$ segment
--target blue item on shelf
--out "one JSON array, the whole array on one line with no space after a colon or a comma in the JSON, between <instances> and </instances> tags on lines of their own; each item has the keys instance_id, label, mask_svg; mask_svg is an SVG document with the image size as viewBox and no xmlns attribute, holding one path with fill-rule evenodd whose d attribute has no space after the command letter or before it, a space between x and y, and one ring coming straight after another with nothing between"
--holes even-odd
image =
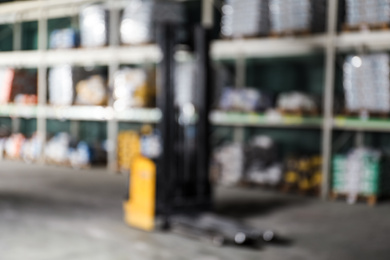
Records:
<instances>
[{"instance_id":1,"label":"blue item on shelf","mask_svg":"<svg viewBox=\"0 0 390 260\"><path fill-rule=\"evenodd\" d=\"M67 29L58 29L51 32L49 39L49 48L52 49L65 49L74 48L78 46L79 44L79 36L78 32L74 29L70 28L65 28Z\"/></svg>"}]
</instances>

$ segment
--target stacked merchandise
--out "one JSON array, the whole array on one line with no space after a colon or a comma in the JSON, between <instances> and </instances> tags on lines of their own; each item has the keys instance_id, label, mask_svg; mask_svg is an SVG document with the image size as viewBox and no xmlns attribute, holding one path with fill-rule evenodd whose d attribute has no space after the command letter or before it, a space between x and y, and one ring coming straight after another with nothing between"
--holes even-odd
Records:
<instances>
[{"instance_id":1,"label":"stacked merchandise","mask_svg":"<svg viewBox=\"0 0 390 260\"><path fill-rule=\"evenodd\" d=\"M144 1L138 0L133 0L126 6L123 13L122 20L120 26L120 30L121 42L125 44L134 44L147 43L152 41L153 37L153 1L149 0Z\"/></svg>"},{"instance_id":2,"label":"stacked merchandise","mask_svg":"<svg viewBox=\"0 0 390 260\"><path fill-rule=\"evenodd\" d=\"M283 171L282 166L277 160L277 152L276 145L270 137L266 136L256 136L247 146L245 150L245 163L244 170L245 180L251 183L263 184L274 186L278 185L281 181Z\"/></svg>"},{"instance_id":3,"label":"stacked merchandise","mask_svg":"<svg viewBox=\"0 0 390 260\"><path fill-rule=\"evenodd\" d=\"M154 22L159 21L178 23L182 23L184 20L184 11L182 5L178 3L168 2L162 2L150 0L132 0L125 8L123 14L120 29L121 42L125 44L139 44L152 42L154 39Z\"/></svg>"},{"instance_id":4,"label":"stacked merchandise","mask_svg":"<svg viewBox=\"0 0 390 260\"><path fill-rule=\"evenodd\" d=\"M154 80L149 80L146 71L141 69L124 68L116 72L114 78L114 92L113 90L114 103L113 105L115 110L120 111L127 109L125 108L140 107L147 107L152 106L154 95L155 97L155 88L148 83Z\"/></svg>"},{"instance_id":5,"label":"stacked merchandise","mask_svg":"<svg viewBox=\"0 0 390 260\"><path fill-rule=\"evenodd\" d=\"M270 137L266 136L256 136L245 146L236 143L224 145L215 151L213 157L213 162L212 177L214 181L224 185L234 185L243 181L251 183L274 186L278 185L282 179L282 165L278 162L276 145Z\"/></svg>"},{"instance_id":6,"label":"stacked merchandise","mask_svg":"<svg viewBox=\"0 0 390 260\"><path fill-rule=\"evenodd\" d=\"M378 196L389 190L389 182L384 174L382 174L382 170L385 168L383 164L384 162L380 152L376 150L364 148L352 149L347 155L336 155L333 159L333 192L340 194L347 194L348 203L355 203L359 195L370 196Z\"/></svg>"},{"instance_id":7,"label":"stacked merchandise","mask_svg":"<svg viewBox=\"0 0 390 260\"><path fill-rule=\"evenodd\" d=\"M153 129L150 125L144 125L139 133L136 131L122 131L118 136L118 147L117 151L118 155L118 166L120 171L130 171L133 161L136 157L141 155L150 159L157 159L161 153L162 149L160 135L158 131Z\"/></svg>"},{"instance_id":8,"label":"stacked merchandise","mask_svg":"<svg viewBox=\"0 0 390 260\"><path fill-rule=\"evenodd\" d=\"M129 171L131 167L132 163L134 159L135 158L140 155L141 151L140 142L140 138L137 132L135 131L123 131L119 133L118 138L118 146L117 150L118 156L118 166L120 171Z\"/></svg>"},{"instance_id":9,"label":"stacked merchandise","mask_svg":"<svg viewBox=\"0 0 390 260\"><path fill-rule=\"evenodd\" d=\"M53 105L73 105L74 94L72 74L72 69L70 65L62 65L60 66L56 66L50 69L48 77L49 93L49 103Z\"/></svg>"},{"instance_id":10,"label":"stacked merchandise","mask_svg":"<svg viewBox=\"0 0 390 260\"><path fill-rule=\"evenodd\" d=\"M77 142L71 138L69 134L61 132L57 134L48 141L45 147L45 158L47 162L57 165L67 165L71 166L75 168L84 168L88 167L93 164L97 164L105 161L100 161L106 156L101 156L101 154L105 154L101 145L93 146L88 145L87 143L83 141Z\"/></svg>"},{"instance_id":11,"label":"stacked merchandise","mask_svg":"<svg viewBox=\"0 0 390 260\"><path fill-rule=\"evenodd\" d=\"M375 54L371 54L358 56L348 55L343 66L344 76L344 88L346 108L349 112L359 112L363 111L379 113L388 113L390 110L390 102L389 55L385 53L379 53Z\"/></svg>"},{"instance_id":12,"label":"stacked merchandise","mask_svg":"<svg viewBox=\"0 0 390 260\"><path fill-rule=\"evenodd\" d=\"M12 84L14 76L14 70L9 68L3 68L1 69L0 70L0 102L1 104L5 104L9 102L11 97Z\"/></svg>"},{"instance_id":13,"label":"stacked merchandise","mask_svg":"<svg viewBox=\"0 0 390 260\"><path fill-rule=\"evenodd\" d=\"M34 162L38 161L42 148L43 143L36 133L30 138L26 138L24 135L19 133L20 134L13 134L9 136L5 136L0 139L0 151L1 155L7 158L12 159L22 159L27 162Z\"/></svg>"},{"instance_id":14,"label":"stacked merchandise","mask_svg":"<svg viewBox=\"0 0 390 260\"><path fill-rule=\"evenodd\" d=\"M352 27L362 25L379 25L388 24L390 21L390 0L346 0L346 24Z\"/></svg>"},{"instance_id":15,"label":"stacked merchandise","mask_svg":"<svg viewBox=\"0 0 390 260\"><path fill-rule=\"evenodd\" d=\"M43 147L43 140L39 136L37 133L34 133L31 138L26 138L21 148L21 151L20 156L24 161L29 163L38 161Z\"/></svg>"},{"instance_id":16,"label":"stacked merchandise","mask_svg":"<svg viewBox=\"0 0 390 260\"><path fill-rule=\"evenodd\" d=\"M71 141L71 137L66 133L59 133L56 135L48 141L45 147L45 158L48 163L50 163L62 165L69 163L69 146Z\"/></svg>"},{"instance_id":17,"label":"stacked merchandise","mask_svg":"<svg viewBox=\"0 0 390 260\"><path fill-rule=\"evenodd\" d=\"M269 0L271 32L276 34L288 32L323 32L325 29L326 7L326 0Z\"/></svg>"},{"instance_id":18,"label":"stacked merchandise","mask_svg":"<svg viewBox=\"0 0 390 260\"><path fill-rule=\"evenodd\" d=\"M217 149L214 153L213 158L214 164L217 169L213 174L212 178L217 182L223 185L234 185L238 183L242 180L244 165L244 153L242 145L237 143L232 144L228 144L221 147Z\"/></svg>"},{"instance_id":19,"label":"stacked merchandise","mask_svg":"<svg viewBox=\"0 0 390 260\"><path fill-rule=\"evenodd\" d=\"M83 8L80 13L80 25L81 43L80 41L82 47L101 47L107 45L108 41L108 12L103 5L90 5Z\"/></svg>"},{"instance_id":20,"label":"stacked merchandise","mask_svg":"<svg viewBox=\"0 0 390 260\"><path fill-rule=\"evenodd\" d=\"M68 158L70 165L74 168L81 168L90 167L91 164L97 162L93 160L93 157L95 157L94 151L86 142L82 141L79 141L75 147L70 146L68 152Z\"/></svg>"},{"instance_id":21,"label":"stacked merchandise","mask_svg":"<svg viewBox=\"0 0 390 260\"><path fill-rule=\"evenodd\" d=\"M223 110L232 111L253 112L258 111L262 111L266 110L272 106L272 98L265 93L263 93L256 89L252 88L242 88L238 89L232 88L224 88L222 92L221 98L219 104L219 109Z\"/></svg>"},{"instance_id":22,"label":"stacked merchandise","mask_svg":"<svg viewBox=\"0 0 390 260\"><path fill-rule=\"evenodd\" d=\"M226 0L222 8L221 34L225 37L240 37L251 36L264 35L268 34L269 30L269 17L268 0Z\"/></svg>"},{"instance_id":23,"label":"stacked merchandise","mask_svg":"<svg viewBox=\"0 0 390 260\"><path fill-rule=\"evenodd\" d=\"M286 161L284 179L284 188L288 191L293 190L297 190L303 193L318 193L319 189L320 189L322 176L321 170L322 164L322 160L320 156L311 156L305 157L292 157L287 159Z\"/></svg>"},{"instance_id":24,"label":"stacked merchandise","mask_svg":"<svg viewBox=\"0 0 390 260\"><path fill-rule=\"evenodd\" d=\"M104 74L104 71L99 71L99 69L94 69L90 71L80 68L73 68L69 65L57 65L50 69L48 77L49 101L51 105L67 106L75 104L80 105L106 105L108 98L107 82L104 77L99 74Z\"/></svg>"},{"instance_id":25,"label":"stacked merchandise","mask_svg":"<svg viewBox=\"0 0 390 260\"><path fill-rule=\"evenodd\" d=\"M278 98L276 103L278 108L281 112L292 113L290 112L297 113L305 113L314 114L317 112L318 108L317 104L313 97L310 96L304 93L293 91L295 92L292 92L282 93Z\"/></svg>"},{"instance_id":26,"label":"stacked merchandise","mask_svg":"<svg viewBox=\"0 0 390 260\"><path fill-rule=\"evenodd\" d=\"M67 28L65 29L61 29L55 30L50 34L49 41L49 48L52 49L65 49L74 48L78 46L79 44L79 36L76 30L71 28Z\"/></svg>"},{"instance_id":27,"label":"stacked merchandise","mask_svg":"<svg viewBox=\"0 0 390 260\"><path fill-rule=\"evenodd\" d=\"M78 82L76 86L76 97L75 104L80 105L106 105L108 97L106 80L100 75L92 75L86 79Z\"/></svg>"},{"instance_id":28,"label":"stacked merchandise","mask_svg":"<svg viewBox=\"0 0 390 260\"><path fill-rule=\"evenodd\" d=\"M37 76L35 71L28 70L24 70L8 69L0 69L0 103L7 103L12 102L18 104L37 104Z\"/></svg>"},{"instance_id":29,"label":"stacked merchandise","mask_svg":"<svg viewBox=\"0 0 390 260\"><path fill-rule=\"evenodd\" d=\"M4 157L11 159L20 159L21 157L21 152L23 144L25 141L25 136L21 134L12 134L11 136L4 138L1 139L1 152Z\"/></svg>"}]
</instances>

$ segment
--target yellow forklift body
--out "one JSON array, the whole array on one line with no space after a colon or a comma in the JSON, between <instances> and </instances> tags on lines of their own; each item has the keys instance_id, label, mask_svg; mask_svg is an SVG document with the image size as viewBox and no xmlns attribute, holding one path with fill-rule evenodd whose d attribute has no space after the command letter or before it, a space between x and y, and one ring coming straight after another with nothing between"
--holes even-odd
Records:
<instances>
[{"instance_id":1,"label":"yellow forklift body","mask_svg":"<svg viewBox=\"0 0 390 260\"><path fill-rule=\"evenodd\" d=\"M124 203L125 220L128 225L148 231L154 229L155 221L156 185L156 164L151 160L141 156L137 156L133 161L130 174L129 196L129 200Z\"/></svg>"}]
</instances>

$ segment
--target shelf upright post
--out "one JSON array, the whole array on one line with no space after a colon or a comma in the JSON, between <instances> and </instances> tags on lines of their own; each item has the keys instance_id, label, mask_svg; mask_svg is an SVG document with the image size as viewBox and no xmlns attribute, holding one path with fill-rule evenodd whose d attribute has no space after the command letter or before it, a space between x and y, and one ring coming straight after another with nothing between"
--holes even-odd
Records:
<instances>
[{"instance_id":1,"label":"shelf upright post","mask_svg":"<svg viewBox=\"0 0 390 260\"><path fill-rule=\"evenodd\" d=\"M44 59L44 54L47 48L47 37L48 33L46 11L44 2L40 0L40 16L38 22L38 48L40 55L38 63L38 102L37 125L37 132L39 137L43 143L42 149L40 152L40 162L44 164L44 159L43 148L46 142L46 131L47 133L46 124L46 116L45 111L47 99L47 65Z\"/></svg>"},{"instance_id":2,"label":"shelf upright post","mask_svg":"<svg viewBox=\"0 0 390 260\"><path fill-rule=\"evenodd\" d=\"M202 0L202 24L204 28L212 28L214 24L214 0Z\"/></svg>"},{"instance_id":3,"label":"shelf upright post","mask_svg":"<svg viewBox=\"0 0 390 260\"><path fill-rule=\"evenodd\" d=\"M244 88L246 84L246 58L245 54L241 51L240 52L239 51L235 60L235 71L236 69L235 78L235 84L236 88ZM234 129L233 136L234 142L240 143L244 143L245 135L245 130L243 126L235 126Z\"/></svg>"},{"instance_id":4,"label":"shelf upright post","mask_svg":"<svg viewBox=\"0 0 390 260\"><path fill-rule=\"evenodd\" d=\"M322 168L323 178L321 190L321 197L324 201L328 198L330 185L331 175L332 140L333 118L333 110L335 75L335 67L336 49L335 42L337 30L338 6L338 0L329 0L328 3L327 32L325 56L325 78L324 101L323 99L324 107L324 116L322 132L322 151L323 163Z\"/></svg>"},{"instance_id":5,"label":"shelf upright post","mask_svg":"<svg viewBox=\"0 0 390 260\"><path fill-rule=\"evenodd\" d=\"M117 172L117 139L119 128L118 121L114 115L113 117L108 120L107 125L107 135L108 140L107 153L107 166L109 171L113 172ZM109 4L110 4L109 35L109 44L111 48L119 46L119 29L118 31L120 20L120 11L118 7L114 5L114 1L110 1ZM119 68L119 64L118 57L114 56L111 56L111 60L109 63L109 69L108 67L109 75L109 89L110 87L109 107L113 109L113 102L114 104L113 95L114 77L116 72Z\"/></svg>"},{"instance_id":6,"label":"shelf upright post","mask_svg":"<svg viewBox=\"0 0 390 260\"><path fill-rule=\"evenodd\" d=\"M22 26L19 14L16 14L15 17L16 17L13 25L13 51L20 51L22 48ZM20 132L20 128L21 120L19 117L12 117L12 132L14 133L18 133Z\"/></svg>"}]
</instances>

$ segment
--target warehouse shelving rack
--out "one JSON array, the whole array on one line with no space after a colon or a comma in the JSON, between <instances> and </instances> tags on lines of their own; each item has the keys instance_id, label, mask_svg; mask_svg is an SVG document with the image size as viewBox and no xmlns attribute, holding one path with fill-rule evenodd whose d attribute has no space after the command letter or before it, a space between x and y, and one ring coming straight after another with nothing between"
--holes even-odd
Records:
<instances>
[{"instance_id":1,"label":"warehouse shelving rack","mask_svg":"<svg viewBox=\"0 0 390 260\"><path fill-rule=\"evenodd\" d=\"M0 24L8 23L13 24L13 51L0 53L0 66L6 66L20 68L38 68L38 105L34 106L28 105L0 105L0 115L12 117L13 123L13 131L18 132L19 118L37 118L37 132L45 141L46 133L46 119L70 120L77 130L77 121L106 121L109 144L108 159L108 167L112 170L116 170L116 142L119 122L134 122L157 123L161 118L161 112L156 109L130 109L123 111L115 111L112 107L112 99L108 107L94 106L51 106L46 104L47 88L46 74L48 67L59 64L67 64L83 66L98 65L108 66L108 74L109 85L112 86L114 74L121 64L141 64L156 63L162 58L159 48L154 44L139 46L119 46L119 36L116 29L109 29L109 46L100 48L82 49L47 50L48 31L47 24L48 19L76 16L84 5L97 2L106 4L110 13L109 28L118 28L120 20L120 11L127 1L117 0L113 1L107 0L102 1L90 0L72 0L68 1L60 0L53 1L39 0L1 4L0 13ZM21 46L22 35L21 23L27 21L38 21L38 50L22 51Z\"/></svg>"},{"instance_id":2,"label":"warehouse shelving rack","mask_svg":"<svg viewBox=\"0 0 390 260\"><path fill-rule=\"evenodd\" d=\"M108 168L116 169L116 158L115 147L118 130L118 122L146 122L155 123L161 120L161 112L157 109L131 109L120 112L115 111L112 106L104 107L53 107L46 104L47 83L46 78L47 68L55 64L68 63L75 65L106 65L109 69L109 82L112 83L113 76L120 64L132 64L157 63L162 57L157 45L149 45L125 47L119 45L117 30L110 30L109 47L91 49L47 50L47 19L73 16L77 15L84 4L104 1L110 9L110 28L118 28L120 10L127 0L55 0L37 0L30 1L0 4L0 24L11 23L14 28L14 52L0 52L0 66L38 68L38 106L0 105L0 116L12 117L15 122L19 118L37 118L37 132L46 137L46 119L54 119L107 121L108 139L112 145L108 157ZM236 141L243 141L243 127L315 129L322 131L323 181L321 193L323 199L327 198L329 193L331 152L332 148L332 134L334 130L346 130L390 132L390 121L369 119L365 120L334 116L333 109L335 80L336 52L346 52L364 47L369 50L383 50L390 49L390 31L373 31L337 33L338 0L328 0L327 29L324 34L298 37L221 40L213 41L210 56L215 60L234 59L236 68L236 87L243 87L245 83L246 59L251 58L265 58L306 55L320 53L325 55L323 102L323 114L317 117L282 116L276 118L254 113L243 114L214 111L210 114L210 122L215 125L234 127ZM21 26L22 21L38 21L38 50L30 51L21 51ZM214 0L203 0L202 20L205 25L212 25L213 17L212 13Z\"/></svg>"},{"instance_id":3,"label":"warehouse shelving rack","mask_svg":"<svg viewBox=\"0 0 390 260\"><path fill-rule=\"evenodd\" d=\"M212 50L212 57L217 60L231 59L235 60L236 74L236 87L245 87L246 60L250 58L266 58L309 55L320 53L325 55L324 69L323 112L319 117L308 117L282 116L275 119L264 114L257 114L251 113L245 114L216 111L211 114L210 119L214 125L235 127L234 134L235 141L243 142L244 134L243 128L246 127L316 129L322 130L323 183L321 190L321 198L327 199L330 191L332 140L333 130L355 131L361 133L366 131L373 132L390 132L390 120L383 119L355 118L334 115L334 98L336 62L336 53L346 53L352 51L358 51L363 48L368 51L390 50L390 31L377 31L337 32L338 0L328 0L327 21L327 28L325 34L297 37L270 38L250 39L218 40L213 43Z\"/></svg>"}]
</instances>

